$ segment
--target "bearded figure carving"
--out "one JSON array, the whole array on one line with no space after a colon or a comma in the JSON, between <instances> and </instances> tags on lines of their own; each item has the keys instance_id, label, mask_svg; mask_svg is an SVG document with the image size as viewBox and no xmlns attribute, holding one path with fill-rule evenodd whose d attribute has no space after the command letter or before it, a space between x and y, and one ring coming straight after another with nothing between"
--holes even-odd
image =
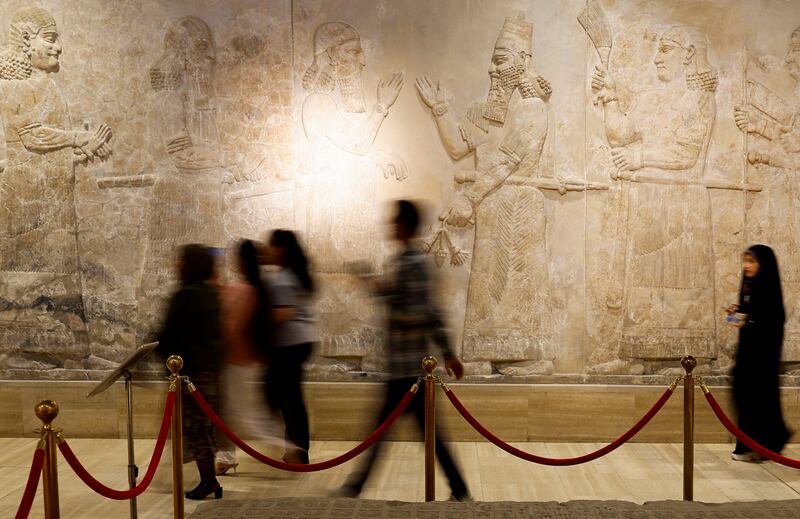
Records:
<instances>
[{"instance_id":1,"label":"bearded figure carving","mask_svg":"<svg viewBox=\"0 0 800 519\"><path fill-rule=\"evenodd\" d=\"M377 261L376 245L380 243L375 218L378 169L386 153L372 151L372 144L402 89L403 79L401 72L395 73L379 82L376 102L367 108L362 76L366 63L359 33L350 25L343 22L331 22L321 25L314 34L314 59L303 78L303 87L308 93L302 105L303 127L315 158L321 159L317 166L323 169L311 179L314 203L309 203L307 239L320 271L335 273L345 272L348 262L360 260ZM386 165L399 181L406 177L403 161L393 161L396 167ZM336 171L331 170L331 157L340 157L348 166Z\"/></svg>"},{"instance_id":2,"label":"bearded figure carving","mask_svg":"<svg viewBox=\"0 0 800 519\"><path fill-rule=\"evenodd\" d=\"M362 73L367 66L361 36L355 27L344 22L336 21L321 24L314 33L312 61L302 79L305 96L302 102L302 123L307 142L298 145L308 147L301 155L300 193L304 194L298 205L306 208L303 218L306 245L321 281L317 307L322 332L320 354L329 357L360 359L379 348L382 324L373 303L363 290L354 274L356 265L370 264L374 268L383 263L384 253L379 216L378 184L390 178L400 182L407 177L405 162L397 154L378 149L372 145L386 122L403 86L403 74L396 72L379 81L374 102L365 91Z\"/></svg>"},{"instance_id":3,"label":"bearded figure carving","mask_svg":"<svg viewBox=\"0 0 800 519\"><path fill-rule=\"evenodd\" d=\"M6 159L0 182L0 297L4 304L0 312L0 350L13 347L12 357L39 361L42 367L64 367L66 359L78 363L86 355L88 346L81 286L74 193L76 163L106 159L111 153L111 130L104 124L93 131L73 130L67 105L53 77L60 69L61 40L55 20L49 12L37 7L25 7L16 11L11 18L7 47L0 51L0 113L3 122Z\"/></svg>"},{"instance_id":4,"label":"bearded figure carving","mask_svg":"<svg viewBox=\"0 0 800 519\"><path fill-rule=\"evenodd\" d=\"M610 309L622 311L622 336L619 354L625 358L655 358L687 354L713 356L715 352L714 276L710 197L704 179L707 151L715 119L717 75L708 62L706 35L695 27L675 26L660 34L653 63L661 88L643 93L630 113L623 110L615 80L605 66L599 66L592 80L592 88L602 105L605 127L618 182L623 183L618 193L619 206L613 208L621 219L620 255L612 260L610 288L606 303Z\"/></svg>"},{"instance_id":5,"label":"bearded figure carving","mask_svg":"<svg viewBox=\"0 0 800 519\"><path fill-rule=\"evenodd\" d=\"M166 157L159 165L147 214L147 242L145 252L145 263L138 295L138 312L139 340L144 341L152 340L162 317L163 306L173 279L174 254L177 246L188 243L202 243L218 247L224 244L223 214L224 210L223 179L225 175L223 165L234 160L221 146L217 123L215 87L216 50L211 29L200 17L188 16L175 21L166 29L163 54L149 70L150 85L154 93L160 133Z\"/></svg>"},{"instance_id":6,"label":"bearded figure carving","mask_svg":"<svg viewBox=\"0 0 800 519\"><path fill-rule=\"evenodd\" d=\"M545 239L546 224L544 196L537 186L543 149L550 129L548 123L551 85L534 70L532 54L533 25L521 16L507 17L496 41L489 68L489 92L485 101L473 103L463 118L455 118L450 110L451 98L439 84L426 77L417 78L416 87L423 101L430 107L441 139L448 154L455 160L472 156L475 169L459 172L456 180L464 185L462 192L440 218L449 225L459 227L476 226L464 331L463 357L467 361L505 363L522 361L552 363L551 333L545 317L550 292Z\"/></svg>"}]
</instances>

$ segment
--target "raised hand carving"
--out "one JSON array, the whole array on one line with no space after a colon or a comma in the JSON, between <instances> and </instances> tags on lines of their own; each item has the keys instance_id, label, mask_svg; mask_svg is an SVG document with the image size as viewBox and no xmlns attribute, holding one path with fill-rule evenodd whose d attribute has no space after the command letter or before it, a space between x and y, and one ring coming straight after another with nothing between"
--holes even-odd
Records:
<instances>
[{"instance_id":1,"label":"raised hand carving","mask_svg":"<svg viewBox=\"0 0 800 519\"><path fill-rule=\"evenodd\" d=\"M751 133L757 133L758 129L758 117L751 113L747 108L743 108L737 105L734 110L734 119L736 124L740 131Z\"/></svg>"},{"instance_id":2,"label":"raised hand carving","mask_svg":"<svg viewBox=\"0 0 800 519\"><path fill-rule=\"evenodd\" d=\"M454 101L442 84L426 76L416 77L415 86L421 101L429 108L445 151L455 161L471 155L474 161L473 169L456 173L455 179L461 190L446 207L440 218L443 225L428 242L428 249L441 267L448 255L453 266L464 264L471 255L454 245L446 226L463 227L476 225L464 331L464 358L473 361L515 361L541 357L550 332L545 325L546 318L522 318L520 313L542 315L530 309L549 294L545 245L545 216L542 188L568 191L566 182L540 178L539 165L548 131L550 84L535 72L532 59L532 24L519 15L507 18L496 41L489 69L489 91L485 101L474 103L460 120L450 109Z\"/></svg>"},{"instance_id":3,"label":"raised hand carving","mask_svg":"<svg viewBox=\"0 0 800 519\"><path fill-rule=\"evenodd\" d=\"M315 33L314 44L314 60L303 78L303 86L309 93L303 104L303 127L310 142L323 139L350 153L365 155L369 152L380 128L403 87L404 81L402 72L396 72L380 81L378 86L376 103L367 111L361 77L362 71L366 64L359 34L354 27L342 22L329 22L320 26ZM355 115L366 113L366 118Z\"/></svg>"},{"instance_id":4,"label":"raised hand carving","mask_svg":"<svg viewBox=\"0 0 800 519\"><path fill-rule=\"evenodd\" d=\"M393 106L397 99L404 83L403 72L397 72L388 77L381 80L378 85L377 90L377 104L387 110Z\"/></svg>"}]
</instances>

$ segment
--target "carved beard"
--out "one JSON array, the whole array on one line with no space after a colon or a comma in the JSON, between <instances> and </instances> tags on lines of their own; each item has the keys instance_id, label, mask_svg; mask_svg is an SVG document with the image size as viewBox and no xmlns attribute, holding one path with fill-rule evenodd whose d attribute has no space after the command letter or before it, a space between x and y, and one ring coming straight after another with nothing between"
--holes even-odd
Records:
<instances>
[{"instance_id":1,"label":"carved beard","mask_svg":"<svg viewBox=\"0 0 800 519\"><path fill-rule=\"evenodd\" d=\"M366 111L366 105L363 86L360 75L361 74L355 73L353 74L343 75L336 78L336 83L339 87L340 94L342 102L346 111L352 113L361 113Z\"/></svg>"},{"instance_id":2,"label":"carved beard","mask_svg":"<svg viewBox=\"0 0 800 519\"><path fill-rule=\"evenodd\" d=\"M508 93L509 97L517 87L525 71L524 65L519 64L509 66L498 69L498 72L503 88Z\"/></svg>"},{"instance_id":3,"label":"carved beard","mask_svg":"<svg viewBox=\"0 0 800 519\"><path fill-rule=\"evenodd\" d=\"M490 85L486 103L483 113L483 117L492 121L503 124L506 118L510 97L518 86L524 72L524 66L517 64L499 69L497 75L490 76Z\"/></svg>"}]
</instances>

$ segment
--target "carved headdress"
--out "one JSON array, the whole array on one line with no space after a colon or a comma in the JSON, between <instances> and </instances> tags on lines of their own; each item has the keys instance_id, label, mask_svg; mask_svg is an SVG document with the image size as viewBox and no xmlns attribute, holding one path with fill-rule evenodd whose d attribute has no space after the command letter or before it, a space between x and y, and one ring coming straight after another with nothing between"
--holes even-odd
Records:
<instances>
[{"instance_id":1,"label":"carved headdress","mask_svg":"<svg viewBox=\"0 0 800 519\"><path fill-rule=\"evenodd\" d=\"M523 14L520 13L506 18L495 44L495 48L502 48L532 56L533 24L525 20Z\"/></svg>"},{"instance_id":2,"label":"carved headdress","mask_svg":"<svg viewBox=\"0 0 800 519\"><path fill-rule=\"evenodd\" d=\"M344 22L337 21L323 24L318 27L314 36L314 55L312 64L307 70L303 78L303 87L307 90L313 91L332 92L335 86L335 79L324 69L328 68L321 65L321 61L328 59L327 54L329 50L351 41L360 41L360 35L354 27Z\"/></svg>"},{"instance_id":3,"label":"carved headdress","mask_svg":"<svg viewBox=\"0 0 800 519\"><path fill-rule=\"evenodd\" d=\"M486 103L481 108L480 115L483 119L504 124L507 113L509 100L513 92L518 88L523 98L538 97L547 102L552 91L549 82L535 72L532 63L533 25L524 19L524 14L520 13L506 18L495 43L495 50L502 49L512 52L516 57L514 63L498 68L497 75L493 77ZM488 130L488 122L480 121L477 112L467 116L483 129Z\"/></svg>"},{"instance_id":4,"label":"carved headdress","mask_svg":"<svg viewBox=\"0 0 800 519\"><path fill-rule=\"evenodd\" d=\"M360 75L352 65L343 68L342 63L337 63L330 51L349 42L360 42L360 35L354 27L346 23L337 21L323 24L317 28L314 38L314 56L312 64L305 73L303 79L303 86L306 90L329 94L333 92L338 84L342 103L345 111L352 113L364 112L366 108L362 83Z\"/></svg>"},{"instance_id":5,"label":"carved headdress","mask_svg":"<svg viewBox=\"0 0 800 519\"><path fill-rule=\"evenodd\" d=\"M30 6L18 9L12 16L9 29L8 46L0 52L0 79L26 79L31 76L32 69L30 59L29 40L45 28L56 28L56 21L51 14L43 8Z\"/></svg>"}]
</instances>

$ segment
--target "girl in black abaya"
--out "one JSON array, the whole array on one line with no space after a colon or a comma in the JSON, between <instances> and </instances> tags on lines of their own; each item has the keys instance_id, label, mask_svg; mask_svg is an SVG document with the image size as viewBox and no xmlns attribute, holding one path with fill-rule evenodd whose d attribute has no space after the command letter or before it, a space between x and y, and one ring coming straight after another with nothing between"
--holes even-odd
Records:
<instances>
[{"instance_id":1,"label":"girl in black abaya","mask_svg":"<svg viewBox=\"0 0 800 519\"><path fill-rule=\"evenodd\" d=\"M741 430L762 446L776 453L781 452L790 435L782 416L778 377L784 331L785 313L777 260L772 249L764 245L754 245L743 252L743 275L738 304L728 308L729 321L739 328L739 341L733 372L733 397L738 416L738 425ZM763 458L738 441L731 457L738 461L757 461Z\"/></svg>"}]
</instances>

